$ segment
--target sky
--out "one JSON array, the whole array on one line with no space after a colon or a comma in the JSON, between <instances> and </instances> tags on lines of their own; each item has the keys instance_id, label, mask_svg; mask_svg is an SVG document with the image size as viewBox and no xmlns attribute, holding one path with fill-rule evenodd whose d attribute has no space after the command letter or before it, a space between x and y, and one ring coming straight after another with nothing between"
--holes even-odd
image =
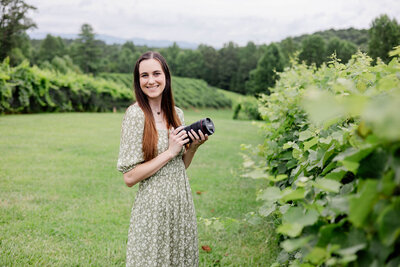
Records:
<instances>
[{"instance_id":1,"label":"sky","mask_svg":"<svg viewBox=\"0 0 400 267\"><path fill-rule=\"evenodd\" d=\"M38 26L33 32L57 34L75 34L79 33L81 25L88 22L97 34L104 34L126 39L135 38L142 38L150 40L161 40L182 41L219 47L230 41L242 46L251 40L257 44L269 43L283 40L287 37L313 33L320 30L349 28L366 29L370 27L372 20L382 14L386 14L400 22L400 0L394 0L329 0L280 0L274 1L262 0L123 0L24 0L28 4L38 7L36 11L30 12L30 16Z\"/></svg>"}]
</instances>

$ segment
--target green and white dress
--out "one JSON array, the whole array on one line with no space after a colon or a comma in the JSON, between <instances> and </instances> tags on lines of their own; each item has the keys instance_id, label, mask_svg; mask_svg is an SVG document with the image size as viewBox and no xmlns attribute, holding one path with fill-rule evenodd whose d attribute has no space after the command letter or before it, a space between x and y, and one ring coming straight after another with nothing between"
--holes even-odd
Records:
<instances>
[{"instance_id":1,"label":"green and white dress","mask_svg":"<svg viewBox=\"0 0 400 267\"><path fill-rule=\"evenodd\" d=\"M127 266L138 266L142 267L155 266L198 266L198 245L196 216L191 191L182 157L184 148L181 153L165 165L158 171L150 177L140 182L132 210L127 245ZM143 162L142 142L145 116L136 102L127 109L122 124L120 148L117 169L124 173L129 171L139 164ZM167 150L169 141L168 130L158 129L158 154ZM176 107L177 114L183 124L184 118L182 110Z\"/></svg>"}]
</instances>

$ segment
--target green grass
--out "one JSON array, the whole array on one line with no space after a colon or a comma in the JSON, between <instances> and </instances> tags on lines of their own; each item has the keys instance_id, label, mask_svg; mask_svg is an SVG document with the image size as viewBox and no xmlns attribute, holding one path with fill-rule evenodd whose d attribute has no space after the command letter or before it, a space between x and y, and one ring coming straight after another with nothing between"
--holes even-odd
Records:
<instances>
[{"instance_id":1,"label":"green grass","mask_svg":"<svg viewBox=\"0 0 400 267\"><path fill-rule=\"evenodd\" d=\"M116 171L122 113L62 113L54 114L14 115L0 116L0 266L16 266L34 265L57 266L124 266L127 236L131 209L137 187L129 188L125 186L121 174ZM216 126L216 133L198 151L188 171L198 219L200 258L200 266L269 266L277 252L277 240L272 229L253 225L244 220L245 214L256 209L259 203L255 201L256 190L263 186L262 181L240 178L238 171L241 164L240 143L258 144L263 141L257 129L250 121L231 121L232 110L192 110L185 112L186 125L206 116L212 118ZM209 254L200 248L204 245L210 246L212 250Z\"/></svg>"}]
</instances>

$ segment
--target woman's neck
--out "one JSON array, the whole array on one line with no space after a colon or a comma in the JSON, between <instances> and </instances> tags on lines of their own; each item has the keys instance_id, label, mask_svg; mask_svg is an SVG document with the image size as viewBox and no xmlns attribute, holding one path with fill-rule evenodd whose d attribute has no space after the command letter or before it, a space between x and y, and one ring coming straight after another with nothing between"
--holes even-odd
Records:
<instances>
[{"instance_id":1,"label":"woman's neck","mask_svg":"<svg viewBox=\"0 0 400 267\"><path fill-rule=\"evenodd\" d=\"M161 98L153 99L148 98L148 102L153 112L161 112Z\"/></svg>"}]
</instances>

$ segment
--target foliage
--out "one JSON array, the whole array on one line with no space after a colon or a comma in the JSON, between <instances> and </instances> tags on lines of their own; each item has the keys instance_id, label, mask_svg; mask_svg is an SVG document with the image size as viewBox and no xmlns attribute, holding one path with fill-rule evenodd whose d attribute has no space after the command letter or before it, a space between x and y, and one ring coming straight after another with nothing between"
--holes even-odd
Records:
<instances>
[{"instance_id":1,"label":"foliage","mask_svg":"<svg viewBox=\"0 0 400 267\"><path fill-rule=\"evenodd\" d=\"M218 52L214 47L205 45L198 45L198 50L202 55L204 63L203 77L201 78L204 80L208 83L215 86L218 84L218 70L219 56Z\"/></svg>"},{"instance_id":2,"label":"foliage","mask_svg":"<svg viewBox=\"0 0 400 267\"><path fill-rule=\"evenodd\" d=\"M224 45L225 46L218 51L219 61L217 66L218 80L218 84L217 86L223 89L231 89L230 86L232 79L236 72L237 67L239 62L238 53L237 55L238 46L234 42L230 42Z\"/></svg>"},{"instance_id":3,"label":"foliage","mask_svg":"<svg viewBox=\"0 0 400 267\"><path fill-rule=\"evenodd\" d=\"M62 58L54 57L51 63L46 61L41 65L42 69L35 67L30 67L27 61L16 67L12 68L6 60L2 63L0 73L0 113L14 113L64 111L109 111L114 108L123 109L130 105L133 101L132 80L132 74L111 74L103 73L97 78L77 73L77 68L69 57L66 56ZM215 88L208 86L206 82L197 79L173 77L173 86L176 105L183 108L192 107L203 107L222 108L231 107L231 100Z\"/></svg>"},{"instance_id":4,"label":"foliage","mask_svg":"<svg viewBox=\"0 0 400 267\"><path fill-rule=\"evenodd\" d=\"M331 39L330 39L327 44L326 53L327 58L333 54L336 54L336 57L341 60L342 63L346 63L350 60L351 56L357 52L357 48L356 45L348 41L342 40L336 37Z\"/></svg>"},{"instance_id":5,"label":"foliage","mask_svg":"<svg viewBox=\"0 0 400 267\"><path fill-rule=\"evenodd\" d=\"M202 54L199 51L195 50L182 50L182 51L178 53L175 63L176 63L175 72L174 70L174 75L184 77L198 78L202 78L203 76L204 66L204 62Z\"/></svg>"},{"instance_id":6,"label":"foliage","mask_svg":"<svg viewBox=\"0 0 400 267\"><path fill-rule=\"evenodd\" d=\"M149 50L157 50L166 58L173 75L202 79L212 86L243 94L254 94L254 91L248 91L249 87L254 89L250 81L250 72L257 68L257 63L265 53L269 45L264 44L256 45L252 42L248 42L245 46L239 46L233 42L229 42L219 49L205 45L201 45L195 50L182 49L175 42L172 46L165 48L152 48L136 45L129 41L123 44L116 44L108 45L96 38L92 27L85 23L81 28L80 38L75 40L67 39L62 39L48 35L44 40L29 40L20 34L17 41L20 51L15 50L10 55L10 61L13 66L20 63L23 59L27 59L33 64L39 65L46 61L51 61L56 56L60 57L66 55L73 59L74 63L78 65L83 72L96 75L102 72L125 73L131 73L134 64L139 55ZM311 35L304 35L297 37L289 37L276 44L279 48L283 57L282 67L289 66L291 57L302 48L303 52L299 58L311 65L314 61L318 67L323 62L327 62L330 55L336 50L337 57L345 64L357 47L363 51L367 51L368 30L358 30L351 28L342 30L330 30L318 32ZM312 42L302 46L301 43L317 38L319 35L322 39L321 45ZM322 43L328 44L327 50L323 47ZM267 90L268 86L255 89ZM274 77L273 73L267 77ZM276 69L281 68L279 63Z\"/></svg>"},{"instance_id":7,"label":"foliage","mask_svg":"<svg viewBox=\"0 0 400 267\"><path fill-rule=\"evenodd\" d=\"M128 48L124 47L123 47L121 51L118 54L116 71L122 73L133 72L134 68L136 62L140 56L140 52L132 52L132 50Z\"/></svg>"},{"instance_id":8,"label":"foliage","mask_svg":"<svg viewBox=\"0 0 400 267\"><path fill-rule=\"evenodd\" d=\"M176 60L178 55L181 50L177 44L178 43L174 42L173 45L167 48L163 48L158 51L163 55L163 56L166 60L170 69L174 75L174 72L177 68Z\"/></svg>"},{"instance_id":9,"label":"foliage","mask_svg":"<svg viewBox=\"0 0 400 267\"><path fill-rule=\"evenodd\" d=\"M370 40L368 44L368 52L371 57L375 59L379 57L382 60L387 63L390 61L389 52L394 46L400 45L400 26L395 19L391 20L387 15L382 15L373 21L370 29L369 30Z\"/></svg>"},{"instance_id":10,"label":"foliage","mask_svg":"<svg viewBox=\"0 0 400 267\"><path fill-rule=\"evenodd\" d=\"M295 54L299 48L298 49L298 45L294 42L293 38L289 37L287 38L286 38L279 43L281 50L282 54L284 58L285 63L284 64L285 66L289 66L290 62L290 60Z\"/></svg>"},{"instance_id":11,"label":"foliage","mask_svg":"<svg viewBox=\"0 0 400 267\"><path fill-rule=\"evenodd\" d=\"M80 37L77 42L77 53L75 57L81 69L86 73L91 73L96 74L98 71L101 52L99 45L95 43L100 41L95 40L95 34L93 28L88 24L83 24L81 27L81 32L79 35Z\"/></svg>"},{"instance_id":12,"label":"foliage","mask_svg":"<svg viewBox=\"0 0 400 267\"><path fill-rule=\"evenodd\" d=\"M232 118L235 120L237 120L239 116L239 113L242 107L241 103L237 103L234 107L234 112Z\"/></svg>"},{"instance_id":13,"label":"foliage","mask_svg":"<svg viewBox=\"0 0 400 267\"><path fill-rule=\"evenodd\" d=\"M39 51L38 52L38 56L40 59L40 61L50 61L56 56L61 57L66 54L66 50L65 45L63 41L60 37L55 37L49 34L47 34L45 39L41 42Z\"/></svg>"},{"instance_id":14,"label":"foliage","mask_svg":"<svg viewBox=\"0 0 400 267\"><path fill-rule=\"evenodd\" d=\"M311 35L307 37L302 41L302 49L299 55L299 60L301 61L305 61L309 66L313 63L317 64L315 65L319 67L322 63L326 61L326 44L324 39L319 35Z\"/></svg>"},{"instance_id":15,"label":"foliage","mask_svg":"<svg viewBox=\"0 0 400 267\"><path fill-rule=\"evenodd\" d=\"M295 266L398 266L400 261L400 114L397 110L400 105L400 46L390 55L395 56L389 64L378 62L376 66L371 66L372 59L359 52L345 65L333 58L327 67L324 63L318 71L303 64L296 64L282 73L277 84L269 96L264 95L260 101L260 111L265 121L263 128L265 140L258 150L259 158L246 155L244 165L252 168L244 176L267 181L270 186L258 192L257 199L263 202L258 212L261 216L278 218L276 232L281 234L281 252L274 266L286 265Z\"/></svg>"},{"instance_id":16,"label":"foliage","mask_svg":"<svg viewBox=\"0 0 400 267\"><path fill-rule=\"evenodd\" d=\"M274 87L277 77L276 72L282 71L283 69L284 60L279 48L276 44L272 44L267 47L265 54L260 58L257 64L257 68L251 71L249 80L246 84L247 93L250 93L254 95L261 93L269 94L269 87Z\"/></svg>"},{"instance_id":17,"label":"foliage","mask_svg":"<svg viewBox=\"0 0 400 267\"><path fill-rule=\"evenodd\" d=\"M89 29L88 40L92 40L86 45L82 45L83 39L72 40L64 39L65 51L63 55L69 55L73 60L86 73L92 73L96 75L101 72L126 73L131 73L135 62L139 55L149 50L155 50L161 53L166 59L173 75L183 77L204 79L210 85L241 94L253 94L246 85L250 78L250 72L256 69L258 61L264 56L269 46L265 44L259 45L249 42L244 46L239 46L233 42L229 42L219 49L202 44L195 50L182 49L175 42L172 46L165 48L152 48L136 45L129 41L121 45L117 44L107 45L103 42L94 38L93 29ZM330 30L319 33L326 43L335 37L340 39L340 43L334 42L335 46L327 53L328 57L336 50L337 56L346 62L353 50L355 44L363 50L366 42L365 37L367 30L360 30L350 29L348 30ZM40 64L46 60L51 61L54 56L61 56L62 45L53 43L57 52L47 54L42 52L41 44L51 37L44 40L30 40L34 49L31 56L23 51L24 56L34 64ZM290 59L301 47L300 41L305 38L289 37L280 42L276 43L283 57L282 68L290 65ZM325 63L328 59L325 54L317 54ZM96 56L89 56L94 51ZM274 77L274 73L268 76ZM97 57L100 52L101 57ZM276 69L280 68L279 64Z\"/></svg>"},{"instance_id":18,"label":"foliage","mask_svg":"<svg viewBox=\"0 0 400 267\"><path fill-rule=\"evenodd\" d=\"M202 80L197 79L177 77L173 76L172 79L172 85L175 102L176 105L182 108L196 107L197 108L209 107L214 108L226 108L231 107L231 100L218 90L217 88L208 86L206 82ZM101 73L99 77L115 82L127 87L132 88L132 74L114 73Z\"/></svg>"},{"instance_id":19,"label":"foliage","mask_svg":"<svg viewBox=\"0 0 400 267\"><path fill-rule=\"evenodd\" d=\"M183 108L194 107L203 108L201 107L224 108L231 108L231 100L226 97L221 93L214 87L210 87L205 81L197 79L177 77L172 77L172 83L175 101L176 105Z\"/></svg>"},{"instance_id":20,"label":"foliage","mask_svg":"<svg viewBox=\"0 0 400 267\"><path fill-rule=\"evenodd\" d=\"M237 72L231 79L230 88L233 91L243 94L251 94L246 89L246 83L250 77L250 72L257 67L257 63L259 59L261 50L252 42L248 42L246 46L238 49L238 55L239 61L238 65Z\"/></svg>"},{"instance_id":21,"label":"foliage","mask_svg":"<svg viewBox=\"0 0 400 267\"><path fill-rule=\"evenodd\" d=\"M56 61L48 65L50 69L40 69L36 66L30 67L27 61L15 67L10 67L9 63L7 58L0 66L0 113L26 113L37 112L68 111L109 111L114 108L124 109L132 102L133 98L131 90L118 84L102 79L96 79L90 76L76 73L69 70L67 64L67 60L55 57ZM55 67L58 64L66 64L61 66ZM67 68L61 70L58 68Z\"/></svg>"},{"instance_id":22,"label":"foliage","mask_svg":"<svg viewBox=\"0 0 400 267\"><path fill-rule=\"evenodd\" d=\"M19 48L19 42L21 38L27 29L34 28L36 27L36 24L29 18L27 16L28 11L37 9L34 6L26 4L23 0L1 0L1 4L0 33L0 61L2 61L9 55L13 48Z\"/></svg>"},{"instance_id":23,"label":"foliage","mask_svg":"<svg viewBox=\"0 0 400 267\"><path fill-rule=\"evenodd\" d=\"M262 119L258 109L258 103L256 98L254 97L249 97L251 96L244 98L239 102L235 105L234 110L233 119L238 119L243 118L251 120L260 120ZM244 113L244 115L240 115Z\"/></svg>"},{"instance_id":24,"label":"foliage","mask_svg":"<svg viewBox=\"0 0 400 267\"><path fill-rule=\"evenodd\" d=\"M20 48L16 47L11 50L9 54L9 58L11 65L17 65L22 63L26 58Z\"/></svg>"},{"instance_id":25,"label":"foliage","mask_svg":"<svg viewBox=\"0 0 400 267\"><path fill-rule=\"evenodd\" d=\"M53 70L61 73L66 74L69 72L82 73L79 67L74 64L71 58L67 55L66 55L62 57L55 56L49 63L49 61L45 61L40 64L40 68L49 70Z\"/></svg>"},{"instance_id":26,"label":"foliage","mask_svg":"<svg viewBox=\"0 0 400 267\"><path fill-rule=\"evenodd\" d=\"M327 43L330 39L337 38L356 44L361 50L361 51L366 52L367 50L369 37L367 29L356 29L352 28L338 30L332 29L316 32L312 34L317 35L321 35ZM309 36L309 34L305 34L300 36L294 37L293 40L296 44L301 44L302 41Z\"/></svg>"}]
</instances>

